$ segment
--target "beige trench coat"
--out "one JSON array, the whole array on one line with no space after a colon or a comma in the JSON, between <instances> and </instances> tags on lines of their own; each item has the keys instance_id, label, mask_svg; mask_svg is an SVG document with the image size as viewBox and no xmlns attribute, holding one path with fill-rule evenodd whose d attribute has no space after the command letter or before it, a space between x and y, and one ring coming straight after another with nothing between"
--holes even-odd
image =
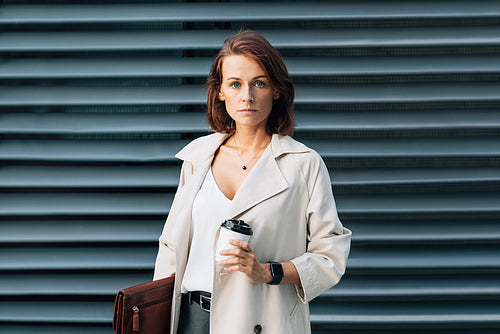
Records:
<instances>
[{"instance_id":1,"label":"beige trench coat","mask_svg":"<svg viewBox=\"0 0 500 334\"><path fill-rule=\"evenodd\" d=\"M310 334L309 302L338 282L344 273L350 246L351 232L342 226L337 215L328 172L320 156L314 151L290 137L274 134L270 144L242 184L232 202L228 218L242 219L251 225L254 232L250 242L260 262L274 261L281 262L290 261L296 266L302 284L288 284L272 285L251 283L243 273L235 272L220 276L220 268L214 268L213 291L210 318L211 334L251 334L259 324L262 328L262 333L283 334ZM227 134L215 133L195 140L178 153L177 157L183 160L180 183L159 242L159 250L156 262L154 280L176 274L172 312L172 333L176 333L180 310L181 286L190 246L190 221L193 201L209 169L215 152L225 139Z\"/></svg>"}]
</instances>

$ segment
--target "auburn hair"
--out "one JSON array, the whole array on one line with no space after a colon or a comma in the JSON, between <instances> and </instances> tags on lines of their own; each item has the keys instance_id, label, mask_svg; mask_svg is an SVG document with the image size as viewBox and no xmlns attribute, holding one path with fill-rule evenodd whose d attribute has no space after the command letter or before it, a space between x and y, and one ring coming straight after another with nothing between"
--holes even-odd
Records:
<instances>
[{"instance_id":1,"label":"auburn hair","mask_svg":"<svg viewBox=\"0 0 500 334\"><path fill-rule=\"evenodd\" d=\"M225 57L233 55L238 55L246 57L258 63L265 72L270 80L272 88L279 92L279 98L273 101L273 106L266 125L266 130L269 135L276 133L283 135L292 135L294 130L293 107L293 103L295 91L293 83L285 64L282 58L278 52L262 35L254 31L246 30L239 33L225 40L221 49L213 62L207 81L208 90L207 99L207 120L210 127L216 132L234 133L235 129L235 124L227 112L225 106L225 102L219 99L219 94L222 82L222 67Z\"/></svg>"}]
</instances>

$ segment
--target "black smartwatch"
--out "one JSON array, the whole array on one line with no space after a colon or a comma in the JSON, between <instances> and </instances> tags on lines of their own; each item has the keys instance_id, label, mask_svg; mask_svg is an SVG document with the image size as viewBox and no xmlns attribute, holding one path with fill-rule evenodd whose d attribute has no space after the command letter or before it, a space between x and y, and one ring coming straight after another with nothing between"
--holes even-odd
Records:
<instances>
[{"instance_id":1,"label":"black smartwatch","mask_svg":"<svg viewBox=\"0 0 500 334\"><path fill-rule=\"evenodd\" d=\"M271 274L273 278L273 281L266 283L272 285L279 285L284 275L283 269L281 264L277 262L267 262L271 264L270 265Z\"/></svg>"}]
</instances>

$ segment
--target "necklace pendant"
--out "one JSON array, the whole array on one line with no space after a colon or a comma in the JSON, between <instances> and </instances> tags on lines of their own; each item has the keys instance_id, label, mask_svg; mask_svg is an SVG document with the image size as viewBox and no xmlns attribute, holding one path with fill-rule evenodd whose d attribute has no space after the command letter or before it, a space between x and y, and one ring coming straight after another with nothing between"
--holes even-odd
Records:
<instances>
[{"instance_id":1,"label":"necklace pendant","mask_svg":"<svg viewBox=\"0 0 500 334\"><path fill-rule=\"evenodd\" d=\"M247 168L244 164L242 167L243 170L246 170Z\"/></svg>"}]
</instances>

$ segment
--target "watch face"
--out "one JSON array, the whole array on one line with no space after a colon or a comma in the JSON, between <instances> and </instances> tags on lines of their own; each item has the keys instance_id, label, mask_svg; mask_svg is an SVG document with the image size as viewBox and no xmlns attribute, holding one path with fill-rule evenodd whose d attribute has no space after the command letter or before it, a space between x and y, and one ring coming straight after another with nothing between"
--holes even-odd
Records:
<instances>
[{"instance_id":1,"label":"watch face","mask_svg":"<svg viewBox=\"0 0 500 334\"><path fill-rule=\"evenodd\" d=\"M282 265L278 263L271 263L272 269L272 273L274 277L283 277L284 274L283 273Z\"/></svg>"},{"instance_id":2,"label":"watch face","mask_svg":"<svg viewBox=\"0 0 500 334\"><path fill-rule=\"evenodd\" d=\"M268 284L275 285L281 284L280 283L284 275L283 269L281 264L277 262L269 262L270 264L270 268L273 279L270 283L269 281Z\"/></svg>"}]
</instances>

